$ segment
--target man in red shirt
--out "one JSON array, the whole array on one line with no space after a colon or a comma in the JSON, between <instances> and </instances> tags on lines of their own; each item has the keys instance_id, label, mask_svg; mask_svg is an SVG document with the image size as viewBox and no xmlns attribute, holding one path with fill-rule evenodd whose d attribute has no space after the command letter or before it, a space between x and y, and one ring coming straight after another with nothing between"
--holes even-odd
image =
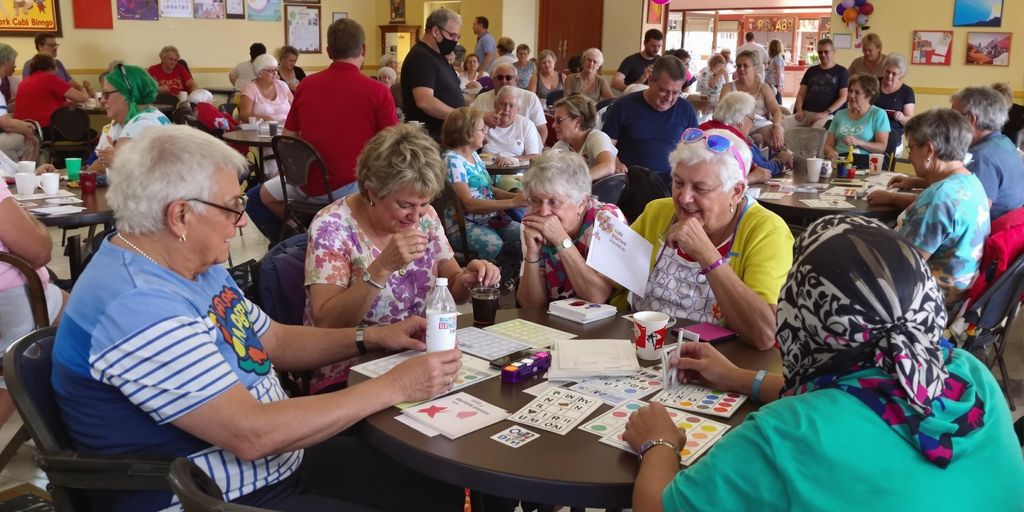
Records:
<instances>
[{"instance_id":1,"label":"man in red shirt","mask_svg":"<svg viewBox=\"0 0 1024 512\"><path fill-rule=\"evenodd\" d=\"M172 46L166 46L160 50L160 63L148 67L148 73L157 81L160 93L177 96L179 92L190 92L197 88L196 84L191 74L183 65L179 63L180 55L176 47Z\"/></svg>"},{"instance_id":2,"label":"man in red shirt","mask_svg":"<svg viewBox=\"0 0 1024 512\"><path fill-rule=\"evenodd\" d=\"M385 85L362 74L360 70L365 58L365 33L360 24L350 18L333 22L328 31L328 53L334 62L328 69L306 77L295 91L294 100L284 127L284 134L301 138L311 144L323 158L335 200L357 191L355 176L356 160L368 140L381 130L398 123L393 97ZM280 232L280 219L285 217L281 179L274 179L249 192L248 212L252 220L269 239L276 240ZM319 168L311 171L306 187L288 187L288 198L325 198L327 193Z\"/></svg>"}]
</instances>

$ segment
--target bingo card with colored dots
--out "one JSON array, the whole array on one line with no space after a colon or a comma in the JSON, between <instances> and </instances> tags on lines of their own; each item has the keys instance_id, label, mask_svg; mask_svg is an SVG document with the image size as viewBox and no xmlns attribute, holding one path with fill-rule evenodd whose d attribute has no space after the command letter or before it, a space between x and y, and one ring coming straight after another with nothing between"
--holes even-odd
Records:
<instances>
[{"instance_id":1,"label":"bingo card with colored dots","mask_svg":"<svg viewBox=\"0 0 1024 512\"><path fill-rule=\"evenodd\" d=\"M508 418L512 421L550 431L560 435L565 435L584 420L602 404L599 400L588 395L560 388L551 388Z\"/></svg>"},{"instance_id":2,"label":"bingo card with colored dots","mask_svg":"<svg viewBox=\"0 0 1024 512\"><path fill-rule=\"evenodd\" d=\"M500 371L489 367L488 362L464 353L462 357L462 366L458 374L453 381L451 392L499 375ZM372 378L379 377L395 366L406 360L424 353L410 350L357 365L350 369Z\"/></svg>"},{"instance_id":3,"label":"bingo card with colored dots","mask_svg":"<svg viewBox=\"0 0 1024 512\"><path fill-rule=\"evenodd\" d=\"M691 464L720 439L731 426L691 414L681 413L677 411L669 410L670 415L680 429L684 430L686 434L686 441L684 446L680 448L681 464L687 466ZM622 438L625 427L625 423L622 426L601 438L600 442L622 449L631 453L636 453Z\"/></svg>"},{"instance_id":4,"label":"bingo card with colored dots","mask_svg":"<svg viewBox=\"0 0 1024 512\"><path fill-rule=\"evenodd\" d=\"M629 400L641 398L663 388L663 382L659 372L643 369L633 376L623 377L600 377L585 380L569 387L569 389L582 392L596 397L608 404L614 406Z\"/></svg>"},{"instance_id":5,"label":"bingo card with colored dots","mask_svg":"<svg viewBox=\"0 0 1024 512\"><path fill-rule=\"evenodd\" d=\"M537 348L549 348L555 340L564 339L575 339L577 335L552 328L522 319L514 319L487 327L483 330L488 331L531 344Z\"/></svg>"},{"instance_id":6,"label":"bingo card with colored dots","mask_svg":"<svg viewBox=\"0 0 1024 512\"><path fill-rule=\"evenodd\" d=\"M582 430L602 437L612 432L623 429L627 422L630 415L634 412L647 404L636 400L627 402L612 409L599 416L593 420L579 427ZM682 414L671 409L668 409L670 416Z\"/></svg>"},{"instance_id":7,"label":"bingo card with colored dots","mask_svg":"<svg viewBox=\"0 0 1024 512\"><path fill-rule=\"evenodd\" d=\"M727 392L690 384L685 384L678 388L670 390L664 390L653 397L650 401L662 403L667 406L682 410L723 417L731 417L747 399L748 395L732 392Z\"/></svg>"},{"instance_id":8,"label":"bingo card with colored dots","mask_svg":"<svg viewBox=\"0 0 1024 512\"><path fill-rule=\"evenodd\" d=\"M467 327L457 330L456 337L459 348L465 352L489 360L494 360L507 355L532 348L530 345L493 333L474 327Z\"/></svg>"}]
</instances>

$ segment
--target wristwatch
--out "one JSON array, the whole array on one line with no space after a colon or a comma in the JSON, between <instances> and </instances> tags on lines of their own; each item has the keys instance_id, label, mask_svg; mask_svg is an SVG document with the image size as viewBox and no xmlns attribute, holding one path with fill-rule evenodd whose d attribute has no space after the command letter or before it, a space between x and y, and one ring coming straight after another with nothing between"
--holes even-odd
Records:
<instances>
[{"instance_id":1,"label":"wristwatch","mask_svg":"<svg viewBox=\"0 0 1024 512\"><path fill-rule=\"evenodd\" d=\"M557 248L556 246L556 252L560 252L561 250L570 248L574 245L573 244L571 239L567 237L563 240L561 242Z\"/></svg>"},{"instance_id":2,"label":"wristwatch","mask_svg":"<svg viewBox=\"0 0 1024 512\"><path fill-rule=\"evenodd\" d=\"M355 335L355 344L360 355L367 354L367 348L365 345L365 332L366 326L362 325L356 326Z\"/></svg>"},{"instance_id":3,"label":"wristwatch","mask_svg":"<svg viewBox=\"0 0 1024 512\"><path fill-rule=\"evenodd\" d=\"M362 274L362 281L377 289L382 290L385 288L385 284L380 284L373 280L368 271L365 267Z\"/></svg>"},{"instance_id":4,"label":"wristwatch","mask_svg":"<svg viewBox=\"0 0 1024 512\"><path fill-rule=\"evenodd\" d=\"M673 442L663 439L653 439L647 441L640 447L638 455L641 461L645 453L650 449L656 446L662 445L670 448L681 463L681 456L679 453L679 449Z\"/></svg>"}]
</instances>

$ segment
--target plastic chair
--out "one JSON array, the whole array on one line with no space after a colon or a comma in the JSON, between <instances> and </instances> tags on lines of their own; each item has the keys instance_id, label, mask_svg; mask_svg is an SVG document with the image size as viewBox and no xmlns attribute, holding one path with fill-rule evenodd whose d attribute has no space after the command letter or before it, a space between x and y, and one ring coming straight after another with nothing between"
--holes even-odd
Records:
<instances>
[{"instance_id":1,"label":"plastic chair","mask_svg":"<svg viewBox=\"0 0 1024 512\"><path fill-rule=\"evenodd\" d=\"M620 199L628 181L626 176L622 174L614 174L602 178L592 183L591 194L603 203L610 204L617 204Z\"/></svg>"},{"instance_id":2,"label":"plastic chair","mask_svg":"<svg viewBox=\"0 0 1024 512\"><path fill-rule=\"evenodd\" d=\"M179 125L186 124L186 118L194 115L194 114L190 104L186 102L176 107L171 114L171 119L173 123Z\"/></svg>"},{"instance_id":3,"label":"plastic chair","mask_svg":"<svg viewBox=\"0 0 1024 512\"><path fill-rule=\"evenodd\" d=\"M51 383L52 365L51 357L56 328L48 327L33 332L14 342L8 349L3 361L5 377L14 402L38 451L34 461L46 474L49 481L47 488L56 510L76 512L92 510L85 490L169 490L168 476L170 469L170 461L125 455L87 455L74 451L63 425Z\"/></svg>"},{"instance_id":4,"label":"plastic chair","mask_svg":"<svg viewBox=\"0 0 1024 512\"><path fill-rule=\"evenodd\" d=\"M245 506L224 501L222 492L216 482L194 463L185 458L177 458L171 464L168 479L170 486L180 502L184 512L268 512L268 509Z\"/></svg>"},{"instance_id":5,"label":"plastic chair","mask_svg":"<svg viewBox=\"0 0 1024 512\"><path fill-rule=\"evenodd\" d=\"M445 225L445 235L459 233L459 247L453 247L456 260L462 267L479 256L469 248L465 215L464 211L453 184L447 179L441 193L433 200L432 205ZM447 211L451 211L451 217L455 224L449 224L445 216Z\"/></svg>"},{"instance_id":6,"label":"plastic chair","mask_svg":"<svg viewBox=\"0 0 1024 512\"><path fill-rule=\"evenodd\" d=\"M279 164L279 178L282 182L282 197L285 207L285 215L279 239L283 239L288 226L288 220L292 220L304 230L313 216L325 206L333 202L334 198L327 168L317 151L308 142L295 137L278 135L272 139L271 144ZM315 169L319 169L327 195L326 199L288 199L288 185L299 187L305 186ZM309 220L299 218L300 214Z\"/></svg>"},{"instance_id":7,"label":"plastic chair","mask_svg":"<svg viewBox=\"0 0 1024 512\"><path fill-rule=\"evenodd\" d=\"M87 155L92 149L94 145L94 140L97 136L96 132L90 128L89 117L85 110L75 107L61 107L51 114L49 136L41 142L40 150L49 153L49 163L53 163L67 155Z\"/></svg>"}]
</instances>

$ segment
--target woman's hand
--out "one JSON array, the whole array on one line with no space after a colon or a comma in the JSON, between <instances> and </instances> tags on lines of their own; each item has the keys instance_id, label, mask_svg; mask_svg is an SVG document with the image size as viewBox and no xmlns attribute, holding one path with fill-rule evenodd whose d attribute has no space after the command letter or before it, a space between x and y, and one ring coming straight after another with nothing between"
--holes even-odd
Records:
<instances>
[{"instance_id":1,"label":"woman's hand","mask_svg":"<svg viewBox=\"0 0 1024 512\"><path fill-rule=\"evenodd\" d=\"M430 353L417 356L407 360L397 365L380 378L390 380L394 391L393 400L397 403L426 400L434 397L451 389L454 380L461 366L461 352L458 348L450 350Z\"/></svg>"},{"instance_id":2,"label":"woman's hand","mask_svg":"<svg viewBox=\"0 0 1024 512\"><path fill-rule=\"evenodd\" d=\"M408 229L395 234L382 252L375 260L377 264L389 273L397 271L403 268L409 263L424 256L429 239L426 234L414 229Z\"/></svg>"},{"instance_id":3,"label":"woman's hand","mask_svg":"<svg viewBox=\"0 0 1024 512\"><path fill-rule=\"evenodd\" d=\"M531 216L527 216L522 223L522 231L524 242L524 257L531 261L535 261L540 258L540 252L545 244L544 236L538 230L527 225L526 220Z\"/></svg>"},{"instance_id":4,"label":"woman's hand","mask_svg":"<svg viewBox=\"0 0 1024 512\"><path fill-rule=\"evenodd\" d=\"M838 152L833 148L826 148L824 151L824 156L826 160L836 160L839 156Z\"/></svg>"},{"instance_id":5,"label":"woman's hand","mask_svg":"<svg viewBox=\"0 0 1024 512\"><path fill-rule=\"evenodd\" d=\"M365 340L370 347L388 351L412 350L423 351L427 348L424 339L426 328L426 320L418 316L414 316L392 325L368 327L365 331Z\"/></svg>"},{"instance_id":6,"label":"woman's hand","mask_svg":"<svg viewBox=\"0 0 1024 512\"><path fill-rule=\"evenodd\" d=\"M870 192L865 199L868 204L872 206L885 206L893 204L894 193L881 189Z\"/></svg>"},{"instance_id":7,"label":"woman's hand","mask_svg":"<svg viewBox=\"0 0 1024 512\"><path fill-rule=\"evenodd\" d=\"M114 147L108 147L106 148L97 150L97 161L101 163L105 168L110 168L113 162L114 151Z\"/></svg>"},{"instance_id":8,"label":"woman's hand","mask_svg":"<svg viewBox=\"0 0 1024 512\"><path fill-rule=\"evenodd\" d=\"M781 124L773 124L770 137L769 144L773 149L777 150L784 145L784 130Z\"/></svg>"},{"instance_id":9,"label":"woman's hand","mask_svg":"<svg viewBox=\"0 0 1024 512\"><path fill-rule=\"evenodd\" d=\"M489 287L496 286L500 281L501 277L499 268L494 264L484 260L471 260L457 277L461 280L468 290L481 285Z\"/></svg>"},{"instance_id":10,"label":"woman's hand","mask_svg":"<svg viewBox=\"0 0 1024 512\"><path fill-rule=\"evenodd\" d=\"M509 167L519 165L519 159L511 156L499 155L494 160L495 164L500 167Z\"/></svg>"},{"instance_id":11,"label":"woman's hand","mask_svg":"<svg viewBox=\"0 0 1024 512\"><path fill-rule=\"evenodd\" d=\"M50 164L43 164L36 169L36 174L53 173L59 172L58 170L54 165Z\"/></svg>"},{"instance_id":12,"label":"woman's hand","mask_svg":"<svg viewBox=\"0 0 1024 512\"><path fill-rule=\"evenodd\" d=\"M794 158L794 153L787 150L783 150L775 155L774 159L780 161L784 163L788 166L792 165Z\"/></svg>"},{"instance_id":13,"label":"woman's hand","mask_svg":"<svg viewBox=\"0 0 1024 512\"><path fill-rule=\"evenodd\" d=\"M737 367L709 343L697 342L690 342L681 344L680 353L677 357L674 353L670 359L670 365L676 369L680 382L687 383L701 383L716 389L725 389L745 393L750 391L746 389L740 389L744 380L740 374L744 371Z\"/></svg>"},{"instance_id":14,"label":"woman's hand","mask_svg":"<svg viewBox=\"0 0 1024 512\"><path fill-rule=\"evenodd\" d=\"M865 142L851 135L847 135L841 139L842 143L850 147L855 147L863 145Z\"/></svg>"},{"instance_id":15,"label":"woman's hand","mask_svg":"<svg viewBox=\"0 0 1024 512\"><path fill-rule=\"evenodd\" d=\"M545 216L533 215L527 215L522 222L523 227L537 231L547 243L553 246L559 246L565 238L570 238L561 223L560 219L554 215Z\"/></svg>"},{"instance_id":16,"label":"woman's hand","mask_svg":"<svg viewBox=\"0 0 1024 512\"><path fill-rule=\"evenodd\" d=\"M676 447L682 448L686 439L685 433L674 424L664 405L656 402L641 408L631 414L623 434L623 439L629 444L632 449L638 453L643 444L650 440L661 439L674 443Z\"/></svg>"},{"instance_id":17,"label":"woman's hand","mask_svg":"<svg viewBox=\"0 0 1024 512\"><path fill-rule=\"evenodd\" d=\"M903 190L908 190L912 189L917 185L919 180L918 178L904 175L900 175L892 178L888 183L888 187Z\"/></svg>"},{"instance_id":18,"label":"woman's hand","mask_svg":"<svg viewBox=\"0 0 1024 512\"><path fill-rule=\"evenodd\" d=\"M695 260L703 267L710 265L720 257L718 250L710 240L703 227L698 220L692 217L688 217L673 224L669 229L666 240L670 247L680 249Z\"/></svg>"},{"instance_id":19,"label":"woman's hand","mask_svg":"<svg viewBox=\"0 0 1024 512\"><path fill-rule=\"evenodd\" d=\"M170 94L170 89L167 85L162 85L158 87L158 92L161 93Z\"/></svg>"}]
</instances>

